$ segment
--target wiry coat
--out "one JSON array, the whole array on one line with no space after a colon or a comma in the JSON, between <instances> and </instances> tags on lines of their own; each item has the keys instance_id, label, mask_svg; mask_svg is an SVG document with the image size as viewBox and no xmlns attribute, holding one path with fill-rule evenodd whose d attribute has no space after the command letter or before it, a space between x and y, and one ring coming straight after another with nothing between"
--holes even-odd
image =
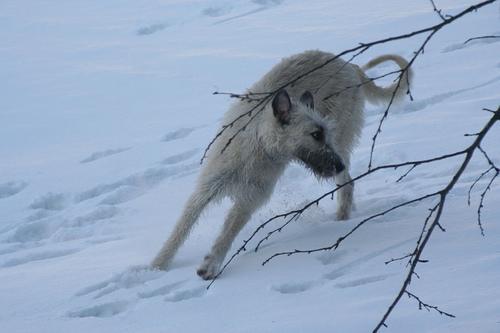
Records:
<instances>
[{"instance_id":1,"label":"wiry coat","mask_svg":"<svg viewBox=\"0 0 500 333\"><path fill-rule=\"evenodd\" d=\"M244 130L236 133L249 119L246 115L224 131L210 150L200 176L196 190L191 196L172 234L154 260L152 266L165 269L185 239L204 208L209 202L225 197L230 197L234 204L227 215L222 232L199 269L197 274L206 279L214 278L233 240L255 210L268 200L280 175L291 160L300 161L321 177L335 176L339 184L351 180L348 171L351 153L360 135L363 124L363 111L365 100L377 102L390 100L395 89L395 84L387 88L378 87L366 77L362 69L339 58L306 76L286 88L286 92L276 95L272 103L267 103L263 111L257 114ZM319 51L307 51L282 60L248 90L252 93L273 92L307 71L326 62L335 55ZM353 186L346 186L339 191L337 215L340 220L348 218L352 203ZM229 124L239 116L249 111L258 102L238 101L231 105L224 118L223 124ZM408 63L400 56L386 55L372 60L363 69L369 68L388 60L394 61L403 69ZM404 77L394 99L399 99L407 90L411 77ZM311 133L320 133L325 136L322 142L311 139ZM330 98L324 98L341 91L341 93ZM408 70L404 75L412 75Z\"/></svg>"}]
</instances>

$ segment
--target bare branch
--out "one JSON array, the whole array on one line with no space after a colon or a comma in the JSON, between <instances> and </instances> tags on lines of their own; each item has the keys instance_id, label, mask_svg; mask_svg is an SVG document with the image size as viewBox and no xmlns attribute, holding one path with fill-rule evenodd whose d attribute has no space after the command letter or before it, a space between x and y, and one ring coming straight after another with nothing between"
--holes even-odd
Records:
<instances>
[{"instance_id":1,"label":"bare branch","mask_svg":"<svg viewBox=\"0 0 500 333\"><path fill-rule=\"evenodd\" d=\"M486 152L481 146L476 147L478 148L485 158L490 166L497 171L499 170L499 167L496 166Z\"/></svg>"},{"instance_id":2,"label":"bare branch","mask_svg":"<svg viewBox=\"0 0 500 333\"><path fill-rule=\"evenodd\" d=\"M400 261L413 256L414 254L412 253L408 253L410 254L407 254L403 256L395 258L391 258L391 259L385 262L383 262L387 265L393 262Z\"/></svg>"},{"instance_id":3,"label":"bare branch","mask_svg":"<svg viewBox=\"0 0 500 333\"><path fill-rule=\"evenodd\" d=\"M469 7L455 15L444 15L433 0L430 0L434 10L441 20L438 24L408 33L382 39L368 43L364 43L333 56L323 63L299 74L273 91L241 94L223 93L217 92L213 94L222 94L248 102L251 106L249 110L223 126L206 148L202 161L213 144L227 129L232 127L243 118L248 117L246 121L238 124L239 128L232 134L223 147L222 152L227 148L238 134L245 130L248 124L263 111L275 93L295 83L339 58L350 53L354 53L345 65L373 46L426 34L424 40L409 61L407 66L399 70L372 78L351 87L346 87L326 97L326 99L350 89L358 88L362 85L393 74L398 74L394 90L388 104L379 121L377 129L372 140L368 170L349 181L322 195L308 203L301 208L273 216L258 226L250 236L244 241L242 246L231 256L208 286L208 289L228 266L241 252L245 251L250 241L271 222L283 217L286 221L276 228L270 231L257 243L256 250L274 234L280 232L291 223L299 218L303 212L327 197L333 197L334 193L343 187L364 178L377 171L392 168L409 167L406 172L395 182L400 182L419 165L432 163L456 157L463 156L463 160L447 184L441 190L423 195L391 207L363 219L334 243L321 248L289 251L276 253L265 260L262 264L266 264L271 260L280 256L289 256L302 253L308 254L320 251L335 250L350 236L369 221L411 204L435 197L438 201L430 209L425 219L418 239L412 252L398 258L389 259L386 263L408 259L407 266L407 273L399 291L372 332L378 332L381 327L387 327L386 323L390 315L401 299L404 294L417 301L419 309L433 310L442 315L454 317L454 315L424 302L408 290L413 277L421 278L416 271L417 264L429 262L422 258L423 252L432 234L436 228L446 231L441 224L442 214L445 208L448 195L455 186L468 166L473 155L478 150L483 154L490 167L478 176L469 189L468 200L470 205L470 194L475 185L484 177L493 171L493 175L480 195L480 200L477 212L478 216L478 224L482 234L484 234L481 218L481 212L485 197L500 173L499 169L480 145L483 139L495 123L500 120L500 106L495 110L483 109L493 114L480 132L465 135L474 137L474 141L465 149L452 153L421 160L403 162L373 167L373 156L376 143L384 122L387 118L403 79L409 80L405 75L418 57L424 53L425 48L431 40L441 29L465 15L497 1L493 0L483 1ZM482 36L469 39L464 44L476 39L496 38L500 36ZM409 88L407 94L412 98Z\"/></svg>"},{"instance_id":4,"label":"bare branch","mask_svg":"<svg viewBox=\"0 0 500 333\"><path fill-rule=\"evenodd\" d=\"M408 65L401 69L401 71L398 77L396 86L392 94L388 104L382 116L379 121L377 130L372 138L372 143L370 151L370 157L369 162L368 169L371 169L373 161L373 156L376 143L378 137L381 132L382 125L387 118L389 113L389 111L395 100L398 91L401 85L401 82L412 65L419 55L424 53L425 47L432 38L443 26L439 26L439 27L431 31L419 48L414 54L408 63ZM411 95L409 87L407 94Z\"/></svg>"},{"instance_id":5,"label":"bare branch","mask_svg":"<svg viewBox=\"0 0 500 333\"><path fill-rule=\"evenodd\" d=\"M370 216L366 218L361 221L353 228L349 232L342 236L338 238L336 242L328 246L323 247L314 249L302 250L296 249L292 251L286 251L273 254L273 255L265 260L262 264L263 265L267 264L268 262L277 257L284 256L289 256L295 254L308 254L325 251L336 250L344 240L354 233L358 229L362 226L367 222L379 217L383 216L395 210L408 205L425 200L425 199L436 196L440 194L440 192L435 192L410 200L409 200L378 213Z\"/></svg>"},{"instance_id":6,"label":"bare branch","mask_svg":"<svg viewBox=\"0 0 500 333\"><path fill-rule=\"evenodd\" d=\"M469 207L471 203L471 192L475 185L487 174L492 170L495 168L491 167L479 175L471 185L469 188L468 193L468 200L467 200Z\"/></svg>"},{"instance_id":7,"label":"bare branch","mask_svg":"<svg viewBox=\"0 0 500 333\"><path fill-rule=\"evenodd\" d=\"M491 188L491 186L500 173L500 170L496 168L495 173L480 196L480 200L477 212L478 220L478 225L480 229L481 235L484 236L484 230L481 219L481 211L484 206L483 204L486 194Z\"/></svg>"},{"instance_id":8,"label":"bare branch","mask_svg":"<svg viewBox=\"0 0 500 333\"><path fill-rule=\"evenodd\" d=\"M403 69L399 69L399 70L392 71L379 76L374 77L364 81L358 84L354 85L348 86L342 89L332 93L324 98L323 97L323 101L327 100L334 97L338 97L341 94L348 90L362 87L362 86L388 76L395 74L402 73Z\"/></svg>"},{"instance_id":9,"label":"bare branch","mask_svg":"<svg viewBox=\"0 0 500 333\"><path fill-rule=\"evenodd\" d=\"M434 1L432 0L430 0L431 3L433 7L434 13L435 11L437 15L444 21L446 21L446 17L443 15L441 10L436 7L438 6L436 6Z\"/></svg>"},{"instance_id":10,"label":"bare branch","mask_svg":"<svg viewBox=\"0 0 500 333\"><path fill-rule=\"evenodd\" d=\"M267 92L259 93L254 93L250 92L242 94L239 94L227 92L222 92L216 91L211 94L216 95L226 95L230 97L231 98L236 98L241 100L242 101L254 102L258 102L262 100L264 98L260 97L256 97L261 95L265 96L271 94Z\"/></svg>"},{"instance_id":11,"label":"bare branch","mask_svg":"<svg viewBox=\"0 0 500 333\"><path fill-rule=\"evenodd\" d=\"M363 48L359 51L353 55L352 55L350 59L343 63L338 70L330 75L329 76L315 91L316 94L333 78L340 72L348 65L352 63L353 60L361 54L365 52L370 47L367 47ZM325 98L322 100L326 100L328 98Z\"/></svg>"},{"instance_id":12,"label":"bare branch","mask_svg":"<svg viewBox=\"0 0 500 333\"><path fill-rule=\"evenodd\" d=\"M266 236L266 240L273 234L295 220L306 210L310 207L317 204L321 201L328 197L332 197L337 191L346 186L364 178L378 171L388 169L396 169L401 167L426 164L462 155L466 153L467 149L436 157L425 159L385 165L379 166L365 172L351 179L352 180L338 186L331 191L327 192L303 206L302 208L293 210L273 216L259 225L250 236L249 238L243 241L243 245L228 259L219 272L210 283L208 287L210 287L220 275L224 272L227 267L240 253L245 251L248 244L255 236L269 224L275 220L282 218L293 217L279 228L272 231Z\"/></svg>"},{"instance_id":13,"label":"bare branch","mask_svg":"<svg viewBox=\"0 0 500 333\"><path fill-rule=\"evenodd\" d=\"M465 41L464 44L466 44L470 42L475 40L486 39L496 39L500 38L500 35L490 35L486 36L482 36L470 38Z\"/></svg>"},{"instance_id":14,"label":"bare branch","mask_svg":"<svg viewBox=\"0 0 500 333\"><path fill-rule=\"evenodd\" d=\"M410 298L411 298L415 299L418 303L419 310L425 309L430 312L432 310L437 311L440 315L444 315L450 317L455 318L456 316L452 314L439 309L437 306L430 305L426 303L425 303L418 297L412 293L408 291L405 291L406 295Z\"/></svg>"},{"instance_id":15,"label":"bare branch","mask_svg":"<svg viewBox=\"0 0 500 333\"><path fill-rule=\"evenodd\" d=\"M446 196L449 191L454 185L459 178L473 153L479 146L483 138L491 127L500 117L500 106L485 127L479 132L474 142L467 148L456 152L426 159L383 165L369 170L355 177L350 181L343 184L313 200L301 208L273 216L258 226L248 239L244 240L243 244L226 262L218 273L207 287L208 289L228 266L241 252L245 251L248 244L256 235L270 223L277 219L290 217L284 224L268 233L258 244L256 250L260 247L261 243L266 240L275 233L280 231L291 222L295 220L306 210L313 205L316 205L326 197L330 197L341 188L366 177L371 174L383 169L396 169L400 167L409 166L412 168L422 164L427 164L463 155L467 156L464 163L450 183L445 189L408 201L377 214L371 216L362 221L349 233L338 239L336 243L326 247L310 250L297 250L286 252L278 253L267 259L264 263L278 256L300 253L309 253L329 250L337 248L343 240L368 221L398 208L439 194L442 198L438 204L430 210L430 213L426 219L418 242L414 257L418 260L417 256L419 252L425 245L430 234L436 226L444 231L444 228L439 224L439 219ZM428 221L436 209L438 211L438 215L434 220L425 237L423 235ZM425 243L419 244L423 238ZM410 276L414 274L410 272Z\"/></svg>"},{"instance_id":16,"label":"bare branch","mask_svg":"<svg viewBox=\"0 0 500 333\"><path fill-rule=\"evenodd\" d=\"M418 166L416 165L412 165L405 173L396 180L397 183L404 179L409 173L412 173L410 172Z\"/></svg>"},{"instance_id":17,"label":"bare branch","mask_svg":"<svg viewBox=\"0 0 500 333\"><path fill-rule=\"evenodd\" d=\"M220 136L229 128L233 127L236 123L236 122L245 117L251 118L241 127L238 130L228 141L225 146L223 150L230 144L236 135L238 135L241 131L245 130L247 125L264 109L270 99L272 95L268 95L264 97L255 105L248 111L240 115L227 124L223 125L221 129L209 143L205 150L203 155L199 163L202 164L204 159L206 158L207 154L211 147ZM260 107L260 109L253 114L252 113Z\"/></svg>"},{"instance_id":18,"label":"bare branch","mask_svg":"<svg viewBox=\"0 0 500 333\"><path fill-rule=\"evenodd\" d=\"M399 292L384 314L382 318L376 326L373 332L378 332L382 326L386 327L386 321L389 316L404 294L407 293L407 289L410 283L416 267L420 261L421 256L436 226L438 226L445 204L448 193L452 190L468 165L474 153L480 145L483 139L495 123L500 120L500 105L490 119L479 133L474 141L466 151L464 160L450 181L441 192L440 196L440 200L437 206L436 213L431 224L429 226L427 231L416 248L415 254L412 261L406 277Z\"/></svg>"},{"instance_id":19,"label":"bare branch","mask_svg":"<svg viewBox=\"0 0 500 333\"><path fill-rule=\"evenodd\" d=\"M202 163L211 147L221 136L228 128L232 128L238 120L248 116L250 119L230 137L222 151L222 153L238 134L245 130L247 125L259 114L263 111L265 107L275 93L282 89L294 84L305 77L343 56L355 52L362 53L371 47L389 42L410 38L422 34L429 33L429 34L412 59L407 69L412 65L418 55L424 52L424 48L429 41L439 30L455 21L465 15L497 1L498 0L487 0L471 6L453 16L449 15L441 22L435 25L422 29L407 33L381 39L366 43L361 43L357 46L343 51L327 60L323 63L314 67L307 71L298 75L293 79L278 87L274 91L267 93L261 92L242 94L228 94L236 98L246 97L246 101L253 95L258 95L263 97L259 101L246 112L239 116L228 124L224 124L221 129L209 143L205 150L200 162ZM383 121L387 118L387 115L394 99L393 96L381 120L373 141L369 166L371 167L372 157L376 139L380 132ZM398 81L398 89L405 70L403 70ZM411 96L411 92L407 93Z\"/></svg>"}]
</instances>

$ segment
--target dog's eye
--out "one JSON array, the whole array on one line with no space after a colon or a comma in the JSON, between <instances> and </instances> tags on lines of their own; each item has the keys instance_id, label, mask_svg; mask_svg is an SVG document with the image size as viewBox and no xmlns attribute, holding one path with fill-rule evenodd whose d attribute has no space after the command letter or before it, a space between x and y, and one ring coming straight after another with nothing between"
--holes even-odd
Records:
<instances>
[{"instance_id":1,"label":"dog's eye","mask_svg":"<svg viewBox=\"0 0 500 333\"><path fill-rule=\"evenodd\" d=\"M312 133L311 132L311 136L317 141L323 141L324 137L324 135L322 131L316 131Z\"/></svg>"}]
</instances>

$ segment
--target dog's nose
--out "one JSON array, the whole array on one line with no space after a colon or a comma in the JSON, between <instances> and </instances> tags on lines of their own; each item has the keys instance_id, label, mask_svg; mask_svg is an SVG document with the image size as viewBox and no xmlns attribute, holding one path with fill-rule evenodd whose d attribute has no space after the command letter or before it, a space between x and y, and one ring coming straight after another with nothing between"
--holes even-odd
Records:
<instances>
[{"instance_id":1,"label":"dog's nose","mask_svg":"<svg viewBox=\"0 0 500 333\"><path fill-rule=\"evenodd\" d=\"M334 153L334 165L336 173L338 173L342 172L345 168L345 166L342 160L338 155Z\"/></svg>"},{"instance_id":2,"label":"dog's nose","mask_svg":"<svg viewBox=\"0 0 500 333\"><path fill-rule=\"evenodd\" d=\"M337 173L338 173L342 172L345 168L345 165L339 160L334 163L334 165Z\"/></svg>"}]
</instances>

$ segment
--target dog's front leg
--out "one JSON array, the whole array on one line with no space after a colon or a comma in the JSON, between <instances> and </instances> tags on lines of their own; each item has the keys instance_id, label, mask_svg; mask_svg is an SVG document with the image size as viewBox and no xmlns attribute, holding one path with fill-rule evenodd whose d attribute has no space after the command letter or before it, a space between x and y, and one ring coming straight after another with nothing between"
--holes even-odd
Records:
<instances>
[{"instance_id":1,"label":"dog's front leg","mask_svg":"<svg viewBox=\"0 0 500 333\"><path fill-rule=\"evenodd\" d=\"M206 255L202 263L198 269L197 274L204 279L207 280L213 279L218 273L225 257L235 238L240 231L248 221L258 205L248 203L242 200L234 203L227 216L220 234L217 238L209 254Z\"/></svg>"},{"instance_id":2,"label":"dog's front leg","mask_svg":"<svg viewBox=\"0 0 500 333\"><path fill-rule=\"evenodd\" d=\"M346 185L339 189L337 199L337 209L336 216L338 220L345 220L349 219L353 204L354 182ZM348 170L348 166L340 173L336 175L335 180L338 186L342 186L342 185L351 181L351 177Z\"/></svg>"}]
</instances>

